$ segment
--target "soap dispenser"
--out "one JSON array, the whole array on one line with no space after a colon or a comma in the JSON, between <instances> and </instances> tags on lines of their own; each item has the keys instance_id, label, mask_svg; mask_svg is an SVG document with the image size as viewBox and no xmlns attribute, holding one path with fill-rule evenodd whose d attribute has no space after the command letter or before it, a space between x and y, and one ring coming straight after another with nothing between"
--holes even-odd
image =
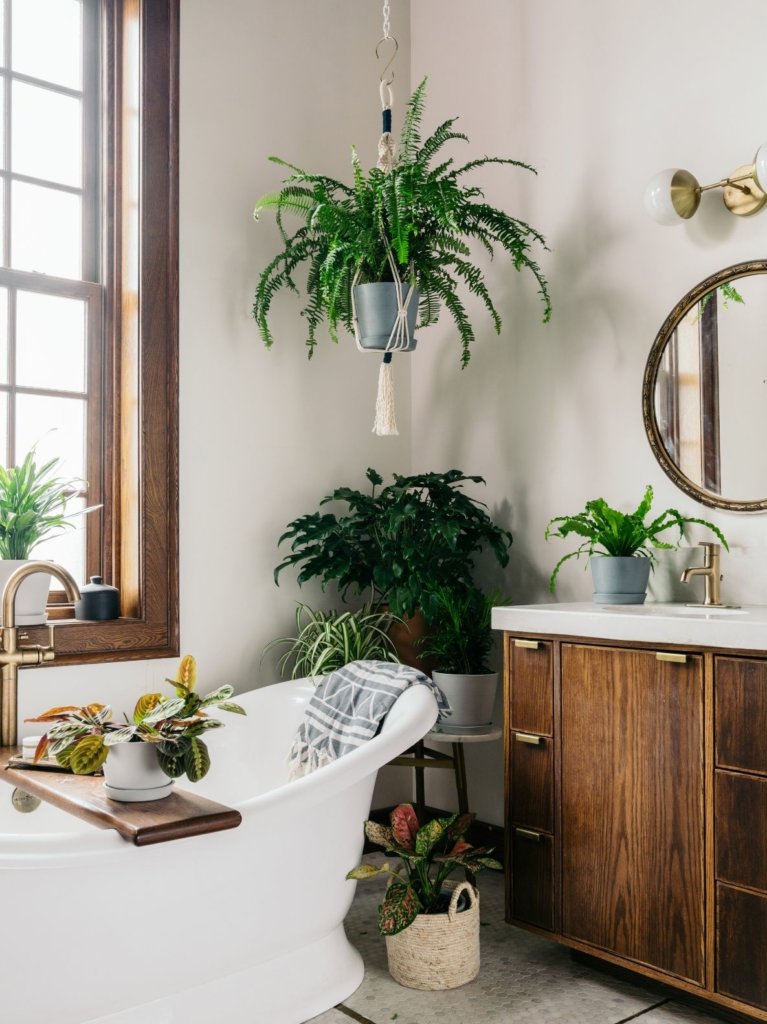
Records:
<instances>
[{"instance_id":1,"label":"soap dispenser","mask_svg":"<svg viewBox=\"0 0 767 1024\"><path fill-rule=\"evenodd\" d=\"M81 600L75 603L75 618L79 620L111 620L119 617L119 592L117 588L103 583L102 576L91 576L90 583L81 587Z\"/></svg>"}]
</instances>

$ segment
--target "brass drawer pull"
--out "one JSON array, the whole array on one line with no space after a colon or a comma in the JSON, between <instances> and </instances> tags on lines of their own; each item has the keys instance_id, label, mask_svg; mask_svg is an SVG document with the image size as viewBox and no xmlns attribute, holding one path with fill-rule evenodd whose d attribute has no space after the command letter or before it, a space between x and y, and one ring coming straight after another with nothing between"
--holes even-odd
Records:
<instances>
[{"instance_id":1,"label":"brass drawer pull","mask_svg":"<svg viewBox=\"0 0 767 1024\"><path fill-rule=\"evenodd\" d=\"M524 733L514 733L515 739L518 742L530 745L543 745L545 742L545 738L541 736Z\"/></svg>"},{"instance_id":2,"label":"brass drawer pull","mask_svg":"<svg viewBox=\"0 0 767 1024\"><path fill-rule=\"evenodd\" d=\"M536 650L540 648L540 641L534 640L514 639L514 647Z\"/></svg>"},{"instance_id":3,"label":"brass drawer pull","mask_svg":"<svg viewBox=\"0 0 767 1024\"><path fill-rule=\"evenodd\" d=\"M669 662L683 664L687 664L688 655L683 653L661 652L656 652L656 659L659 661Z\"/></svg>"},{"instance_id":4,"label":"brass drawer pull","mask_svg":"<svg viewBox=\"0 0 767 1024\"><path fill-rule=\"evenodd\" d=\"M542 836L540 833L521 828L515 828L514 831L516 836L535 842L542 842Z\"/></svg>"}]
</instances>

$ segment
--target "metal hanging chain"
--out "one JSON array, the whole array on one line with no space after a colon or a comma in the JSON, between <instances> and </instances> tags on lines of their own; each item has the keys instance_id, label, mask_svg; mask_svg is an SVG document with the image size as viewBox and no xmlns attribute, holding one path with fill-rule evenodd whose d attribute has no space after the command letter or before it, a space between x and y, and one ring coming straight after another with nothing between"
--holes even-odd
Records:
<instances>
[{"instance_id":1,"label":"metal hanging chain","mask_svg":"<svg viewBox=\"0 0 767 1024\"><path fill-rule=\"evenodd\" d=\"M387 40L390 38L390 5L389 0L384 0L383 7L383 38Z\"/></svg>"}]
</instances>

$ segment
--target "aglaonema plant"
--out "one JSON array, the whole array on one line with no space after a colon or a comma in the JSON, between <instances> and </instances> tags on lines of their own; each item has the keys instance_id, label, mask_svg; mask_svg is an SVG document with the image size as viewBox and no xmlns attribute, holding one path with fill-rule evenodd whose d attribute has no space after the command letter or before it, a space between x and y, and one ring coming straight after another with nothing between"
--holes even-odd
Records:
<instances>
[{"instance_id":1,"label":"aglaonema plant","mask_svg":"<svg viewBox=\"0 0 767 1024\"><path fill-rule=\"evenodd\" d=\"M101 769L113 746L130 742L144 742L155 744L159 765L168 777L177 778L185 774L191 783L200 781L210 769L210 755L203 737L209 730L222 727L224 723L207 715L213 709L244 715L246 710L230 700L234 689L227 684L203 696L196 694L196 661L190 654L182 658L176 680L166 680L175 690L175 698L152 692L142 695L136 703L131 720L113 721L110 706L94 703L82 707L70 706L56 707L25 721L45 723L50 726L39 742L34 757L36 762L47 755L52 755L60 765L79 775L92 774Z\"/></svg>"},{"instance_id":2,"label":"aglaonema plant","mask_svg":"<svg viewBox=\"0 0 767 1024\"><path fill-rule=\"evenodd\" d=\"M473 847L465 841L465 836L474 818L473 814L452 815L433 819L421 826L412 804L401 804L391 812L389 827L369 820L365 822L365 836L373 843L383 848L387 854L400 858L400 865L393 869L388 861L381 865L363 864L348 872L347 879L366 880L382 875L390 875L391 879L378 912L378 930L383 935L394 935L406 929L419 914L432 914L445 912L443 886L449 876L458 869L468 870L474 874L485 868L503 870L502 863L489 856L493 848Z\"/></svg>"},{"instance_id":3,"label":"aglaonema plant","mask_svg":"<svg viewBox=\"0 0 767 1024\"><path fill-rule=\"evenodd\" d=\"M637 509L631 513L624 513L609 506L603 498L587 501L584 511L571 516L554 517L548 524L544 535L547 540L552 537L565 538L572 534L583 539L577 549L562 557L555 566L550 579L550 591L554 591L557 577L564 563L573 558L598 554L621 557L646 557L656 562L654 550L663 549L670 550L678 548L684 536L685 525L694 523L706 527L714 533L728 551L728 543L720 528L703 519L684 515L674 508L669 508L653 519L646 521L653 500L653 489L649 484ZM673 541L660 540L659 535L671 528L678 529L678 537Z\"/></svg>"}]
</instances>

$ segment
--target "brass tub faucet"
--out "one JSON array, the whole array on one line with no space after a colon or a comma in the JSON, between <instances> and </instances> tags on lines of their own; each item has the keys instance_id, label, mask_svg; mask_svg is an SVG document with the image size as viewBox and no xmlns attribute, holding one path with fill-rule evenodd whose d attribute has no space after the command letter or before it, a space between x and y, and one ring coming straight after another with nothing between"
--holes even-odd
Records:
<instances>
[{"instance_id":1,"label":"brass tub faucet","mask_svg":"<svg viewBox=\"0 0 767 1024\"><path fill-rule=\"evenodd\" d=\"M1 596L2 618L0 660L2 671L0 689L0 746L15 746L17 742L17 713L18 669L23 666L38 665L54 660L54 626L49 624L49 644L45 646L38 645L20 646L16 621L15 602L20 585L28 577L37 573L45 573L59 580L63 586L68 599L73 602L80 600L80 591L75 581L68 571L50 562L42 561L30 561L15 570L8 579Z\"/></svg>"}]
</instances>

